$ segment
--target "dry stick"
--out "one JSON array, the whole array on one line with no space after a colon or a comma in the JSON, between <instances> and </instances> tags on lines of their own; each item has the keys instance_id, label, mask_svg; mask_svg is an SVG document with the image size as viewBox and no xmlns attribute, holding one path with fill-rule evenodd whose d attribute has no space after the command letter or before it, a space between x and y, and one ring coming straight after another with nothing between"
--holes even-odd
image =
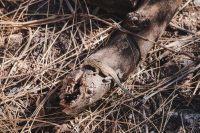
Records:
<instances>
[{"instance_id":1,"label":"dry stick","mask_svg":"<svg viewBox=\"0 0 200 133\"><path fill-rule=\"evenodd\" d=\"M179 52L165 46L161 44L157 43L154 41L149 39L142 36L129 31L129 30L126 29L119 25L118 23L114 24L113 24L98 17L90 14L86 15L89 17L91 17L104 23L112 27L113 28L125 33L129 34L135 37L142 39L146 41L148 41L161 47L171 52L176 53L182 55L188 56L192 61L200 61L200 58L193 56L190 54L186 52L179 51ZM87 16L85 15L80 15L83 16Z\"/></svg>"},{"instance_id":2,"label":"dry stick","mask_svg":"<svg viewBox=\"0 0 200 133\"><path fill-rule=\"evenodd\" d=\"M195 33L190 30L186 29L174 24L175 23L170 22L169 25L170 26L175 28L181 31L192 34L194 35Z\"/></svg>"},{"instance_id":3,"label":"dry stick","mask_svg":"<svg viewBox=\"0 0 200 133\"><path fill-rule=\"evenodd\" d=\"M0 21L0 25L4 25L2 26L0 26L1 27L33 27L41 25L45 25L48 24L62 21L68 19L72 18L73 15L53 15L55 16L51 16L43 19L35 20L24 22L20 22L4 21Z\"/></svg>"},{"instance_id":4,"label":"dry stick","mask_svg":"<svg viewBox=\"0 0 200 133\"><path fill-rule=\"evenodd\" d=\"M196 93L200 87L200 80L197 84L193 93L187 104L188 107L189 105L192 101L194 97L196 94Z\"/></svg>"},{"instance_id":5,"label":"dry stick","mask_svg":"<svg viewBox=\"0 0 200 133\"><path fill-rule=\"evenodd\" d=\"M26 6L29 1L28 0L24 2L25 3L20 4L19 8L15 10L9 12L0 16L0 20L1 19L10 15L13 14L19 10L21 10L25 8L26 8ZM35 4L37 4L43 0L38 0L36 1L35 1L30 4L29 5L29 6ZM0 1L1 2L3 0Z\"/></svg>"},{"instance_id":6,"label":"dry stick","mask_svg":"<svg viewBox=\"0 0 200 133\"><path fill-rule=\"evenodd\" d=\"M174 16L175 16L187 6L192 0L189 0L179 9L178 10L175 14Z\"/></svg>"},{"instance_id":7,"label":"dry stick","mask_svg":"<svg viewBox=\"0 0 200 133\"><path fill-rule=\"evenodd\" d=\"M72 14L75 14L75 11L72 6L68 0L65 0L66 4L67 4L68 8Z\"/></svg>"}]
</instances>

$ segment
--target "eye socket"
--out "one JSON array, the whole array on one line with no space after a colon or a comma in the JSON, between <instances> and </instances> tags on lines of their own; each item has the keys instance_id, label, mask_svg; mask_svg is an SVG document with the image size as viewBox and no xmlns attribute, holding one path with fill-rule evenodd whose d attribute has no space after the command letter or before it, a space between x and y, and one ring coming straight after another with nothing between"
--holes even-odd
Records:
<instances>
[{"instance_id":1,"label":"eye socket","mask_svg":"<svg viewBox=\"0 0 200 133\"><path fill-rule=\"evenodd\" d=\"M95 68L90 65L85 65L84 68L90 70L92 70L94 73L96 71Z\"/></svg>"},{"instance_id":2,"label":"eye socket","mask_svg":"<svg viewBox=\"0 0 200 133\"><path fill-rule=\"evenodd\" d=\"M102 82L105 83L111 83L111 79L102 79Z\"/></svg>"},{"instance_id":3,"label":"eye socket","mask_svg":"<svg viewBox=\"0 0 200 133\"><path fill-rule=\"evenodd\" d=\"M92 91L91 90L87 90L87 94L92 94Z\"/></svg>"}]
</instances>

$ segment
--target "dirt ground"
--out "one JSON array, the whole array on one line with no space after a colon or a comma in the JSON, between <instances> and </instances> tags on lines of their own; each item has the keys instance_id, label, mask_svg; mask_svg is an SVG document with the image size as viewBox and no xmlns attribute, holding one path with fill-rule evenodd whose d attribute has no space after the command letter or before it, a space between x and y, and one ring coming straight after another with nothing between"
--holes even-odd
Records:
<instances>
[{"instance_id":1,"label":"dirt ground","mask_svg":"<svg viewBox=\"0 0 200 133\"><path fill-rule=\"evenodd\" d=\"M113 22L120 22L123 18L114 14L109 14L101 8L87 5L84 1L74 0L62 0L58 1L54 0L2 0L0 3L0 132L72 132L76 133L83 132L92 132L96 133L105 132L148 132L152 133L161 132L171 133L200 132L200 96L199 92L200 86L200 66L199 62L191 61L188 57L174 53L168 51L155 45L154 49L151 50L144 62L140 63L136 72L132 73L123 85L130 89L137 98L133 99L126 96L117 88L112 90L99 101L89 107L81 113L75 116L70 116L63 113L59 105L59 99L57 95L51 95L52 90L59 91L63 77L79 67L85 58L101 47L105 46L107 41L114 30L111 26L103 24L98 19L81 16L78 14L92 14L106 21ZM158 42L177 51L184 51L192 54L197 57L200 57L200 6L195 6L192 0L185 0ZM143 104L138 106L138 102L141 98L146 100Z\"/></svg>"}]
</instances>

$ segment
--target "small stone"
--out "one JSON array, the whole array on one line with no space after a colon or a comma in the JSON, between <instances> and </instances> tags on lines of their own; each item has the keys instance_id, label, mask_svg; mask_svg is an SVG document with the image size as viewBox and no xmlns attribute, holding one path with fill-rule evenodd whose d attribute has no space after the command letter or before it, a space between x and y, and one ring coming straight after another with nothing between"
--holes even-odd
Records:
<instances>
[{"instance_id":1,"label":"small stone","mask_svg":"<svg viewBox=\"0 0 200 133\"><path fill-rule=\"evenodd\" d=\"M194 0L195 7L196 6L200 6L200 0Z\"/></svg>"},{"instance_id":2,"label":"small stone","mask_svg":"<svg viewBox=\"0 0 200 133\"><path fill-rule=\"evenodd\" d=\"M0 15L3 15L7 13L7 12L4 8L0 8Z\"/></svg>"},{"instance_id":3,"label":"small stone","mask_svg":"<svg viewBox=\"0 0 200 133\"><path fill-rule=\"evenodd\" d=\"M17 34L13 34L9 36L8 44L11 46L16 46L14 47L19 46L20 47L23 41L23 37L24 38L22 34L23 33L19 33Z\"/></svg>"}]
</instances>

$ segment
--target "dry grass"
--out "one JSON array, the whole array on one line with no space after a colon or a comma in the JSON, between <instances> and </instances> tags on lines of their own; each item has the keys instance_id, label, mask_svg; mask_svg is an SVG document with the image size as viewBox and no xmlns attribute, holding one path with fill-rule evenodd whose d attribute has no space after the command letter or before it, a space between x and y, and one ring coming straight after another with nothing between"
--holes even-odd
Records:
<instances>
[{"instance_id":1,"label":"dry grass","mask_svg":"<svg viewBox=\"0 0 200 133\"><path fill-rule=\"evenodd\" d=\"M103 16L103 21L114 22L114 20L109 19L96 8L91 8L86 5L84 1L77 1L69 2L66 0L55 1L39 0L10 0L8 1L4 0L0 2L1 6L0 11L0 87L0 132L37 132L48 131L52 132L55 126L61 130L61 127L72 132L146 132L151 131L162 132L168 128L167 124L170 117L170 113L177 109L200 109L197 103L200 99L194 100L195 95L198 95L200 83L200 65L190 61L188 57L167 51L162 48L156 46L150 53L145 62L139 65L137 72L131 75L124 85L132 90L137 98L133 99L127 97L118 90L113 91L110 95L106 96L100 101L75 117L70 117L62 114L58 105L49 103L48 100L52 93L59 89L59 84L64 76L77 68L87 56L105 44L113 30L111 26L104 23L99 19L92 17L87 17L94 13ZM200 55L200 42L198 30L200 29L199 7L195 7L190 0L189 0L172 20L173 25L179 26L179 30L173 28L168 28L164 35L160 38L159 43L179 51L183 50L192 53L196 56ZM186 30L183 28L188 28L189 33L183 34L180 30ZM185 125L182 125L183 130L192 130L193 126L186 129ZM138 103L140 98L144 99L142 106Z\"/></svg>"}]
</instances>

